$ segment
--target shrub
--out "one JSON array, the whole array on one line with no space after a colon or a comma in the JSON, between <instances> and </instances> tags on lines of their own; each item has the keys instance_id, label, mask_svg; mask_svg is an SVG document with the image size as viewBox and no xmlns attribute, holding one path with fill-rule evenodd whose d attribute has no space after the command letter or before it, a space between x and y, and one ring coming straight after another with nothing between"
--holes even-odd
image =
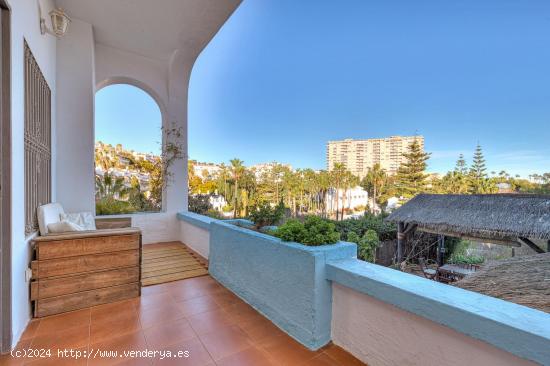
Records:
<instances>
[{"instance_id":1,"label":"shrub","mask_svg":"<svg viewBox=\"0 0 550 366\"><path fill-rule=\"evenodd\" d=\"M96 215L104 215L125 214L129 213L136 212L136 210L129 202L125 201L117 200L111 197L106 197L96 201Z\"/></svg>"},{"instance_id":2,"label":"shrub","mask_svg":"<svg viewBox=\"0 0 550 366\"><path fill-rule=\"evenodd\" d=\"M226 205L222 207L222 211L226 213L233 211L233 207L230 205Z\"/></svg>"},{"instance_id":3,"label":"shrub","mask_svg":"<svg viewBox=\"0 0 550 366\"><path fill-rule=\"evenodd\" d=\"M292 241L310 246L318 246L328 244L334 244L340 240L340 234L335 229L335 225L331 222L315 216L308 216L303 223L294 219L289 220L275 231L274 235L285 241Z\"/></svg>"},{"instance_id":4,"label":"shrub","mask_svg":"<svg viewBox=\"0 0 550 366\"><path fill-rule=\"evenodd\" d=\"M188 195L188 211L203 215L207 214L208 210L213 209L209 201L210 196L205 194L198 194L194 195Z\"/></svg>"},{"instance_id":5,"label":"shrub","mask_svg":"<svg viewBox=\"0 0 550 366\"><path fill-rule=\"evenodd\" d=\"M353 232L357 233L361 238L369 230L373 230L377 233L380 240L383 241L395 240L397 233L395 224L386 222L384 220L387 215L383 214L378 215L374 215L370 213L366 213L363 217L356 219L352 218L340 221L335 221L336 229L340 232L343 237L347 237L348 233Z\"/></svg>"},{"instance_id":6,"label":"shrub","mask_svg":"<svg viewBox=\"0 0 550 366\"><path fill-rule=\"evenodd\" d=\"M218 211L214 209L209 209L206 213L205 215L212 218L217 219L221 219L223 218L219 211Z\"/></svg>"},{"instance_id":7,"label":"shrub","mask_svg":"<svg viewBox=\"0 0 550 366\"><path fill-rule=\"evenodd\" d=\"M347 241L356 243L358 246L358 258L359 258L365 261L372 262L375 260L376 248L380 245L380 241L377 233L374 230L370 229L365 232L365 234L361 237L355 232L349 232L347 236Z\"/></svg>"},{"instance_id":8,"label":"shrub","mask_svg":"<svg viewBox=\"0 0 550 366\"><path fill-rule=\"evenodd\" d=\"M448 263L459 264L480 264L484 263L485 259L483 256L472 255L458 254L453 254L449 259Z\"/></svg>"},{"instance_id":9,"label":"shrub","mask_svg":"<svg viewBox=\"0 0 550 366\"><path fill-rule=\"evenodd\" d=\"M281 203L275 207L271 207L268 203L264 203L253 207L249 215L249 219L254 222L257 229L264 226L272 226L278 224L284 216L284 210L285 208L281 201Z\"/></svg>"},{"instance_id":10,"label":"shrub","mask_svg":"<svg viewBox=\"0 0 550 366\"><path fill-rule=\"evenodd\" d=\"M359 205L355 207L352 209L356 212L364 212L366 210L366 206L364 205Z\"/></svg>"}]
</instances>

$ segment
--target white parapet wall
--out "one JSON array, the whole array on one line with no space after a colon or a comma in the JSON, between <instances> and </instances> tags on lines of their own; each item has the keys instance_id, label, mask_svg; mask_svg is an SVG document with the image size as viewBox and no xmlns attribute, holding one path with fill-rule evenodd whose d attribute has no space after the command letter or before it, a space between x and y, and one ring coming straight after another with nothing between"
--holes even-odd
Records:
<instances>
[{"instance_id":1,"label":"white parapet wall","mask_svg":"<svg viewBox=\"0 0 550 366\"><path fill-rule=\"evenodd\" d=\"M355 259L328 262L327 278L332 281L332 310L331 333L332 341L371 366L416 365L430 366L434 365L458 366L462 365L505 366L550 365L550 314L516 304L458 288L362 261Z\"/></svg>"},{"instance_id":2,"label":"white parapet wall","mask_svg":"<svg viewBox=\"0 0 550 366\"><path fill-rule=\"evenodd\" d=\"M144 213L139 213L115 215L106 215L98 216L98 218L130 218L132 227L136 227L142 230L142 244L149 244L176 241L180 240L180 232L178 219L176 213L158 212L142 212Z\"/></svg>"},{"instance_id":3,"label":"white parapet wall","mask_svg":"<svg viewBox=\"0 0 550 366\"><path fill-rule=\"evenodd\" d=\"M160 213L144 213L131 215L132 226L140 228L142 232L142 240L143 244L146 244L175 241L179 241L179 228L176 214L159 212Z\"/></svg>"},{"instance_id":4,"label":"white parapet wall","mask_svg":"<svg viewBox=\"0 0 550 366\"><path fill-rule=\"evenodd\" d=\"M367 364L372 366L417 365L429 366L433 365L458 366L470 365L497 366L508 366L537 365L513 355L484 342L474 339L456 331L414 314L408 312L347 287L333 284L332 342L345 349Z\"/></svg>"},{"instance_id":5,"label":"white parapet wall","mask_svg":"<svg viewBox=\"0 0 550 366\"><path fill-rule=\"evenodd\" d=\"M183 243L206 259L208 259L210 250L209 249L210 235L209 228L210 222L215 219L189 212L183 212L178 214L179 224L179 240Z\"/></svg>"}]
</instances>

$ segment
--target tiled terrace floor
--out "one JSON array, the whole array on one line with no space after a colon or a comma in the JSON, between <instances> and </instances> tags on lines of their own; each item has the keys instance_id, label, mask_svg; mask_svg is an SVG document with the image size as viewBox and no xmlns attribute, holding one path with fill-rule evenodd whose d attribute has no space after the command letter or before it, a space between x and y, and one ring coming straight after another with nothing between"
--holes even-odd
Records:
<instances>
[{"instance_id":1,"label":"tiled terrace floor","mask_svg":"<svg viewBox=\"0 0 550 366\"><path fill-rule=\"evenodd\" d=\"M105 364L130 365L191 365L195 366L210 365L228 366L297 365L324 365L345 366L362 365L359 361L338 347L330 345L316 352L309 351L280 330L252 308L208 276L204 276L143 288L141 298L103 305L31 321L17 348L51 349L54 357L41 359L13 359L9 355L0 357L0 364L13 365L31 364L36 365L101 365ZM94 358L77 360L56 358L58 348L70 348L93 353L97 350L127 351L148 349L152 350L189 351L189 357L165 359L155 358Z\"/></svg>"}]
</instances>

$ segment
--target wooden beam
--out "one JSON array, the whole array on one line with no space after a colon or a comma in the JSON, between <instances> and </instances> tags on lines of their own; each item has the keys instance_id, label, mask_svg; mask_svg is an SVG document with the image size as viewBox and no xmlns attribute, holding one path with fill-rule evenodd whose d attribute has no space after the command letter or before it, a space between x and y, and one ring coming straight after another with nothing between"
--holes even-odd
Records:
<instances>
[{"instance_id":1,"label":"wooden beam","mask_svg":"<svg viewBox=\"0 0 550 366\"><path fill-rule=\"evenodd\" d=\"M488 238L482 237L477 237L465 234L452 232L448 232L433 230L422 227L418 227L417 230L429 233L436 234L440 234L451 237L455 237L467 240L482 242L491 243L495 244L508 246L513 247L519 247L522 245L516 241L512 239L508 240Z\"/></svg>"},{"instance_id":2,"label":"wooden beam","mask_svg":"<svg viewBox=\"0 0 550 366\"><path fill-rule=\"evenodd\" d=\"M545 253L545 251L533 242L527 238L521 237L517 239L519 240L519 242L524 244L531 248L532 249L537 253Z\"/></svg>"},{"instance_id":3,"label":"wooden beam","mask_svg":"<svg viewBox=\"0 0 550 366\"><path fill-rule=\"evenodd\" d=\"M410 224L410 223L405 225L403 233L406 235L413 231L417 228L417 224Z\"/></svg>"},{"instance_id":4,"label":"wooden beam","mask_svg":"<svg viewBox=\"0 0 550 366\"><path fill-rule=\"evenodd\" d=\"M440 234L438 237L437 259L438 266L442 266L444 263L443 264L444 250L445 240L445 236Z\"/></svg>"},{"instance_id":5,"label":"wooden beam","mask_svg":"<svg viewBox=\"0 0 550 366\"><path fill-rule=\"evenodd\" d=\"M404 232L405 230L404 224L403 222L399 222L397 226L397 263L399 264L402 262L403 258L403 248L406 244L406 236Z\"/></svg>"}]
</instances>

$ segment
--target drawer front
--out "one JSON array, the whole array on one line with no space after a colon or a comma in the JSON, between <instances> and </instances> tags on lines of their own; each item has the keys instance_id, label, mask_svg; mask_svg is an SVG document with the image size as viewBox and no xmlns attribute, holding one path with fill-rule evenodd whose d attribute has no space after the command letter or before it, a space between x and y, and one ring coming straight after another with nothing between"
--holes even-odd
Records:
<instances>
[{"instance_id":1,"label":"drawer front","mask_svg":"<svg viewBox=\"0 0 550 366\"><path fill-rule=\"evenodd\" d=\"M135 249L139 248L139 234L133 234L129 235L121 235L73 239L39 242L37 244L37 260L43 260L57 258L62 258L90 254L94 254Z\"/></svg>"},{"instance_id":2,"label":"drawer front","mask_svg":"<svg viewBox=\"0 0 550 366\"><path fill-rule=\"evenodd\" d=\"M87 291L44 299L40 299L34 302L35 317L41 317L61 313L93 306L122 300L131 298L138 297L140 293L139 283L128 284Z\"/></svg>"},{"instance_id":3,"label":"drawer front","mask_svg":"<svg viewBox=\"0 0 550 366\"><path fill-rule=\"evenodd\" d=\"M130 283L139 282L139 267L135 267L123 268L119 269L96 272L64 277L56 277L46 278L31 282L31 300L41 299L84 291L125 284Z\"/></svg>"},{"instance_id":4,"label":"drawer front","mask_svg":"<svg viewBox=\"0 0 550 366\"><path fill-rule=\"evenodd\" d=\"M140 257L139 250L125 251L101 254L88 255L84 256L63 258L46 260L32 261L31 266L33 275L33 279L39 279L57 276L75 275L77 274L126 267L139 266Z\"/></svg>"}]
</instances>

